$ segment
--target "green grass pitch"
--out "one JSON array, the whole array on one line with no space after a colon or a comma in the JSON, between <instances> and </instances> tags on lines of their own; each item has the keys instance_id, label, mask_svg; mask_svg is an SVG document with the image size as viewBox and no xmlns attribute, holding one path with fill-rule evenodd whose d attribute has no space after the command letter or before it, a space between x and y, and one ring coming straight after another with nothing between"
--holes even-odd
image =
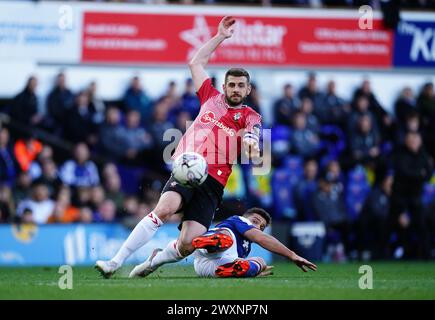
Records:
<instances>
[{"instance_id":1,"label":"green grass pitch","mask_svg":"<svg viewBox=\"0 0 435 320\"><path fill-rule=\"evenodd\" d=\"M320 264L317 272L304 273L292 264L275 264L275 274L266 278L244 279L205 279L196 277L192 265L165 266L146 279L127 279L130 267L121 268L111 279L102 279L92 267L73 267L73 290L61 290L58 286L59 279L62 275L58 273L58 269L53 267L15 268L0 268L0 299L137 299L190 300L255 299L259 300L276 299L429 299L435 299L435 262L386 262L384 263L369 263L373 271L373 289L361 290L358 285L361 275L358 271L361 263L335 264Z\"/></svg>"}]
</instances>

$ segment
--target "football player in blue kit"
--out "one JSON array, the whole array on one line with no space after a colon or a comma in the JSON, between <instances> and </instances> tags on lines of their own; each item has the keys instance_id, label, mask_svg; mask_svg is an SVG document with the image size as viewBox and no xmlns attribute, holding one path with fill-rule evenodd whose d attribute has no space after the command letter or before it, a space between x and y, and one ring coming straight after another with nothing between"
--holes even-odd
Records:
<instances>
[{"instance_id":1,"label":"football player in blue kit","mask_svg":"<svg viewBox=\"0 0 435 320\"><path fill-rule=\"evenodd\" d=\"M219 223L213 228L203 235L193 239L192 244L195 249L194 254L194 268L196 273L202 277L247 277L266 276L272 274L272 266L267 266L266 262L260 257L248 257L251 250L251 244L256 243L269 251L285 257L295 264L305 272L309 269L316 271L318 266L299 256L274 237L264 232L265 228L271 224L271 217L264 209L258 208L251 208L245 212L242 216L232 216ZM143 272L131 272L136 276L145 276L156 270L159 266L152 263L155 255L159 249L155 249L153 253L143 264L138 266Z\"/></svg>"}]
</instances>

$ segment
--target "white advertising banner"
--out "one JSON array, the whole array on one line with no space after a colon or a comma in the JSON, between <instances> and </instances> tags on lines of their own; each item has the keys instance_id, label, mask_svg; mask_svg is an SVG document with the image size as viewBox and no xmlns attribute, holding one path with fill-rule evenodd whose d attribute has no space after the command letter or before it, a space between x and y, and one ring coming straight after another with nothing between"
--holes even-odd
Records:
<instances>
[{"instance_id":1,"label":"white advertising banner","mask_svg":"<svg viewBox=\"0 0 435 320\"><path fill-rule=\"evenodd\" d=\"M80 58L82 14L72 6L67 3L0 2L0 61L5 62L5 61L24 60L36 62L65 63L77 63Z\"/></svg>"}]
</instances>

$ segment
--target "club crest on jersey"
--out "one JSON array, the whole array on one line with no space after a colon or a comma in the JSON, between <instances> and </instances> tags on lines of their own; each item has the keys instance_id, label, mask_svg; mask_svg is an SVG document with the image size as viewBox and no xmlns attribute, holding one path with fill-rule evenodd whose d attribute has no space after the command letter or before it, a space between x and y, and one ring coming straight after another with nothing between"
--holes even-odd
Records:
<instances>
[{"instance_id":1,"label":"club crest on jersey","mask_svg":"<svg viewBox=\"0 0 435 320\"><path fill-rule=\"evenodd\" d=\"M239 112L237 112L234 116L234 118L233 116L234 121L238 121L241 117L241 113Z\"/></svg>"}]
</instances>

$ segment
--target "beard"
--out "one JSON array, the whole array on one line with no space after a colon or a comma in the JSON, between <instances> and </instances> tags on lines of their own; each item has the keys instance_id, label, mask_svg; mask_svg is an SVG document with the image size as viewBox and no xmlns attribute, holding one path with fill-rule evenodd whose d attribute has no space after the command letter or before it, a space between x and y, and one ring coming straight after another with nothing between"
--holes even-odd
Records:
<instances>
[{"instance_id":1,"label":"beard","mask_svg":"<svg viewBox=\"0 0 435 320\"><path fill-rule=\"evenodd\" d=\"M243 103L246 97L242 97L241 95L232 96L228 96L226 93L225 97L228 104L229 105L233 107L238 106Z\"/></svg>"}]
</instances>

